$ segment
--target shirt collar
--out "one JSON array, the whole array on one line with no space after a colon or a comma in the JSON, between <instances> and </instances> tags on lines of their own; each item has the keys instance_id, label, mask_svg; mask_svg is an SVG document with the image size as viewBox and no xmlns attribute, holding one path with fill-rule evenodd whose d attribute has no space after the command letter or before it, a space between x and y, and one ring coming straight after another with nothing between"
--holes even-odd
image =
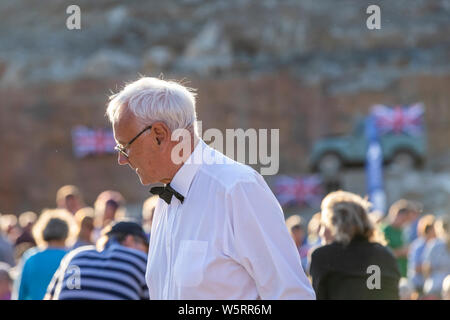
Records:
<instances>
[{"instance_id":1,"label":"shirt collar","mask_svg":"<svg viewBox=\"0 0 450 320\"><path fill-rule=\"evenodd\" d=\"M198 143L193 152L186 161L177 172L170 183L171 187L179 193L185 197L186 197L193 179L199 168L201 164L203 157L203 151L207 146L205 142L201 139L199 139Z\"/></svg>"}]
</instances>

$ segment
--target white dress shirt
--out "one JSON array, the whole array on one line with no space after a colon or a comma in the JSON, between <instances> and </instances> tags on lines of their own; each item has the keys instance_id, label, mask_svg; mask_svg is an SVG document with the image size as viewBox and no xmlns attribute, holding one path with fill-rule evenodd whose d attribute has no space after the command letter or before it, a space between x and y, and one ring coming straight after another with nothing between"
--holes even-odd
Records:
<instances>
[{"instance_id":1,"label":"white dress shirt","mask_svg":"<svg viewBox=\"0 0 450 320\"><path fill-rule=\"evenodd\" d=\"M236 162L210 147L200 140L190 157L177 172L170 184L173 188L185 197L183 204L173 195L170 205L159 199L154 213L147 266L146 279L151 299L181 299L185 300L204 299L316 299L311 285L302 268L300 258L286 227L282 210L278 202L261 175L248 166ZM203 164L199 160L205 155L210 156ZM211 163L208 159L216 159L215 163Z\"/></svg>"}]
</instances>

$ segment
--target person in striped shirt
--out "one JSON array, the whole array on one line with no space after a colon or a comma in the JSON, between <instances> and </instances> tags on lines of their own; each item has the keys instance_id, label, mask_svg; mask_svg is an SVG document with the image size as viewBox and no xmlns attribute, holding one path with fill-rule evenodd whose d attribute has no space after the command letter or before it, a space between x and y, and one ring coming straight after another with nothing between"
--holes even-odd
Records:
<instances>
[{"instance_id":1,"label":"person in striped shirt","mask_svg":"<svg viewBox=\"0 0 450 320\"><path fill-rule=\"evenodd\" d=\"M119 221L108 226L103 231L104 236L97 241L97 248L90 246L83 246L68 253L63 259L48 288L45 299L50 300L149 300L149 292L145 280L146 265L147 261L148 241L144 231L140 225L131 221Z\"/></svg>"}]
</instances>

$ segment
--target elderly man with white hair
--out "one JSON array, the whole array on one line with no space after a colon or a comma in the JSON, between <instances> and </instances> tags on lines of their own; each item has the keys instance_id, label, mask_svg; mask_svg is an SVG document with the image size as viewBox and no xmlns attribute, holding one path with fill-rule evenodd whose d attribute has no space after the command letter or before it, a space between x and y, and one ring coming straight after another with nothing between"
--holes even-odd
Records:
<instances>
[{"instance_id":1,"label":"elderly man with white hair","mask_svg":"<svg viewBox=\"0 0 450 320\"><path fill-rule=\"evenodd\" d=\"M234 161L210 147L200 139L196 131L195 95L192 90L176 82L146 77L129 84L120 92L111 97L107 110L107 114L112 124L117 145L119 165L127 165L135 171L143 185L162 183L164 187L152 187L151 192L159 195L152 224L146 278L151 299L315 299L315 294L303 270L294 244L285 225L282 209L261 175L248 166ZM181 128L186 134L177 136Z\"/></svg>"}]
</instances>

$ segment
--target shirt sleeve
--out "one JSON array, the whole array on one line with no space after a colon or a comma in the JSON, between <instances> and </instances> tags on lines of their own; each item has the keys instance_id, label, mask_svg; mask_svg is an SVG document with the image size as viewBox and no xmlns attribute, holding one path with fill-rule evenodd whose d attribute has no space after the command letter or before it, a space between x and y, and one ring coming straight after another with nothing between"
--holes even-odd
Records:
<instances>
[{"instance_id":1,"label":"shirt sleeve","mask_svg":"<svg viewBox=\"0 0 450 320\"><path fill-rule=\"evenodd\" d=\"M227 194L227 208L232 217L234 248L236 252L238 262L243 266L254 280L259 294L262 299L315 299L315 294L302 268L300 258L293 241L289 234L285 224L283 212L277 200L264 181L262 177L258 179L235 184Z\"/></svg>"}]
</instances>

